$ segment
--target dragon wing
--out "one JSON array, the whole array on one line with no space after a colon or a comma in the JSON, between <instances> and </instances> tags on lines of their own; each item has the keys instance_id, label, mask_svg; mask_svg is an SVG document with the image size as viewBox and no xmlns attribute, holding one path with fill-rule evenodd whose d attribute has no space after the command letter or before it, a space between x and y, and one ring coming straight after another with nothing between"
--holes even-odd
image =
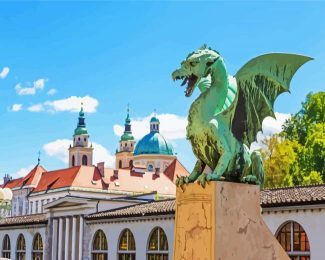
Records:
<instances>
[{"instance_id":1,"label":"dragon wing","mask_svg":"<svg viewBox=\"0 0 325 260\"><path fill-rule=\"evenodd\" d=\"M300 55L290 54L272 53L259 56L251 60L240 69L235 76L237 83L237 95L232 105L226 110L234 110L232 122L232 132L237 139L249 147L251 143L255 141L257 133L262 130L262 123L265 117L270 116L275 118L273 106L276 99L282 92L289 92L290 81L298 68L308 61L312 60L312 58Z\"/></svg>"}]
</instances>

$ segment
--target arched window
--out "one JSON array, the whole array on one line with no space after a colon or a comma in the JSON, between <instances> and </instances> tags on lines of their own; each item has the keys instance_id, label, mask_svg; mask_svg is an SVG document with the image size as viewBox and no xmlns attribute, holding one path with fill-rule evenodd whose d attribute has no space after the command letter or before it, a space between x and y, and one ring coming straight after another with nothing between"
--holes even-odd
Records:
<instances>
[{"instance_id":1,"label":"arched window","mask_svg":"<svg viewBox=\"0 0 325 260\"><path fill-rule=\"evenodd\" d=\"M301 260L310 260L310 247L308 237L301 225L294 221L290 221L285 224L281 227L277 233L276 238L287 253L291 259L296 260L296 259Z\"/></svg>"},{"instance_id":2,"label":"arched window","mask_svg":"<svg viewBox=\"0 0 325 260\"><path fill-rule=\"evenodd\" d=\"M119 168L122 168L122 162L123 161L119 160Z\"/></svg>"},{"instance_id":3,"label":"arched window","mask_svg":"<svg viewBox=\"0 0 325 260\"><path fill-rule=\"evenodd\" d=\"M82 165L87 165L88 162L87 157L88 156L84 155L82 157Z\"/></svg>"},{"instance_id":4,"label":"arched window","mask_svg":"<svg viewBox=\"0 0 325 260\"><path fill-rule=\"evenodd\" d=\"M17 241L16 254L16 259L19 260L25 260L26 258L26 244L24 236L21 233L18 237Z\"/></svg>"},{"instance_id":5,"label":"arched window","mask_svg":"<svg viewBox=\"0 0 325 260\"><path fill-rule=\"evenodd\" d=\"M129 167L131 167L132 169L133 165L133 160L130 160L129 163Z\"/></svg>"},{"instance_id":6,"label":"arched window","mask_svg":"<svg viewBox=\"0 0 325 260\"><path fill-rule=\"evenodd\" d=\"M148 166L148 171L151 172L153 171L153 166L154 165L150 164Z\"/></svg>"},{"instance_id":7,"label":"arched window","mask_svg":"<svg viewBox=\"0 0 325 260\"><path fill-rule=\"evenodd\" d=\"M149 238L147 252L147 259L150 260L158 260L156 259L163 260L168 260L168 241L165 233L163 229L159 227L157 227L152 231L150 236Z\"/></svg>"},{"instance_id":8,"label":"arched window","mask_svg":"<svg viewBox=\"0 0 325 260\"><path fill-rule=\"evenodd\" d=\"M98 230L95 234L93 241L92 248L92 260L106 260L108 259L108 255L107 251L108 249L108 245L107 240L105 234L102 230Z\"/></svg>"},{"instance_id":9,"label":"arched window","mask_svg":"<svg viewBox=\"0 0 325 260\"><path fill-rule=\"evenodd\" d=\"M75 166L75 157L76 156L72 155L72 166Z\"/></svg>"},{"instance_id":10,"label":"arched window","mask_svg":"<svg viewBox=\"0 0 325 260\"><path fill-rule=\"evenodd\" d=\"M136 247L134 237L132 233L129 229L126 229L122 231L119 242L118 253L118 260L135 260L136 258Z\"/></svg>"},{"instance_id":11,"label":"arched window","mask_svg":"<svg viewBox=\"0 0 325 260\"><path fill-rule=\"evenodd\" d=\"M34 260L43 260L43 244L41 235L38 232L34 237L33 243L32 258Z\"/></svg>"},{"instance_id":12,"label":"arched window","mask_svg":"<svg viewBox=\"0 0 325 260\"><path fill-rule=\"evenodd\" d=\"M7 233L4 237L2 247L2 257L10 259L11 255L10 249L11 251L10 239L8 234Z\"/></svg>"}]
</instances>

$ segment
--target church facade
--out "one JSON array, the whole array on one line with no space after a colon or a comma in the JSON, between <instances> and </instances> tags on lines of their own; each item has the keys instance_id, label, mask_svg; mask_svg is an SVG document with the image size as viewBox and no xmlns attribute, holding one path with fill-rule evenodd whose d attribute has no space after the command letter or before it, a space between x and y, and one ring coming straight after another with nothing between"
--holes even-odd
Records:
<instances>
[{"instance_id":1,"label":"church facade","mask_svg":"<svg viewBox=\"0 0 325 260\"><path fill-rule=\"evenodd\" d=\"M83 260L128 259L171 260L173 250L175 211L175 184L176 175L184 176L189 174L174 154L172 146L160 132L160 122L156 115L150 119L150 132L137 142L132 134L129 111L125 120L124 132L119 141L114 168L107 168L103 162L93 166L93 149L86 126L84 113L81 109L69 153L69 167L64 169L48 171L38 163L25 177L13 180L7 175L2 186L13 190L13 198L10 212L6 212L7 216L0 220L0 256L9 259ZM261 206L263 219L293 260L323 260L325 255L325 250L322 244L325 227L325 185L265 190L261 191Z\"/></svg>"}]
</instances>

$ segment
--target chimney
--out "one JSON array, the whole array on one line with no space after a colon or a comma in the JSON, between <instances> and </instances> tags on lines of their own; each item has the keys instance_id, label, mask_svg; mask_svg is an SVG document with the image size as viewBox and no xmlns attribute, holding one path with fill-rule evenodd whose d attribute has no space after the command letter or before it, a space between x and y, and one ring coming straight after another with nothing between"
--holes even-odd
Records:
<instances>
[{"instance_id":1,"label":"chimney","mask_svg":"<svg viewBox=\"0 0 325 260\"><path fill-rule=\"evenodd\" d=\"M98 164L97 162L97 167L102 177L104 177L104 169L105 163L103 162L99 162Z\"/></svg>"},{"instance_id":2,"label":"chimney","mask_svg":"<svg viewBox=\"0 0 325 260\"><path fill-rule=\"evenodd\" d=\"M116 179L118 179L118 173L119 171L118 170L114 170L113 178L114 177Z\"/></svg>"},{"instance_id":3,"label":"chimney","mask_svg":"<svg viewBox=\"0 0 325 260\"><path fill-rule=\"evenodd\" d=\"M160 168L155 168L155 173L156 177L159 177L160 175Z\"/></svg>"},{"instance_id":4,"label":"chimney","mask_svg":"<svg viewBox=\"0 0 325 260\"><path fill-rule=\"evenodd\" d=\"M3 184L5 185L12 180L12 178L9 174L5 174L3 178Z\"/></svg>"}]
</instances>

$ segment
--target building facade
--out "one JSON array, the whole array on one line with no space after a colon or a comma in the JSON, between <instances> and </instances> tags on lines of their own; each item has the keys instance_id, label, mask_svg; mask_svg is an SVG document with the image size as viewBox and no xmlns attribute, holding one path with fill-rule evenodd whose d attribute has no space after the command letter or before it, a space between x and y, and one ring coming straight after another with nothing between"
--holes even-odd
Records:
<instances>
[{"instance_id":1,"label":"building facade","mask_svg":"<svg viewBox=\"0 0 325 260\"><path fill-rule=\"evenodd\" d=\"M107 168L103 162L93 166L92 159L93 149L89 143L90 137L86 128L84 113L80 110L78 124L73 136L73 144L69 149L69 168L50 171L38 164L24 177L13 180L7 176L3 186L9 188L14 192L11 208L6 217L0 220L0 256L9 259L84 260L127 259L172 260L174 236L176 176L185 176L189 174L175 156L172 147L159 131L160 121L155 115L150 122L150 132L136 143L132 133L129 111L126 118L124 132L121 137L116 155L116 168ZM261 191L261 213L265 222L292 259L299 260L325 260L325 250L322 243L325 230L325 185L317 185L265 190Z\"/></svg>"}]
</instances>

